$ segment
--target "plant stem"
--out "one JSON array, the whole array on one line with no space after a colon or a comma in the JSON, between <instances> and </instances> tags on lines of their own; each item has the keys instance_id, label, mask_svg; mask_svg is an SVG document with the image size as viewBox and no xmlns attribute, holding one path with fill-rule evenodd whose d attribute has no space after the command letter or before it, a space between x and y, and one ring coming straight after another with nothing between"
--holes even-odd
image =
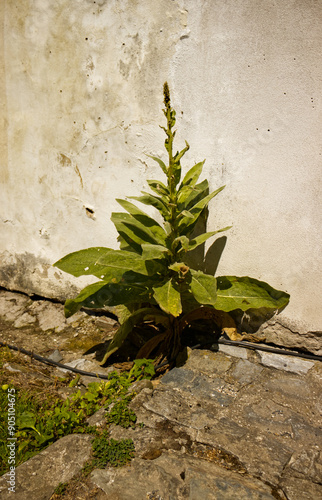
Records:
<instances>
[{"instance_id":1,"label":"plant stem","mask_svg":"<svg viewBox=\"0 0 322 500\"><path fill-rule=\"evenodd\" d=\"M167 120L167 129L165 129L167 137L165 145L168 152L169 162L167 180L170 197L170 218L169 222L171 227L171 232L169 237L171 248L174 240L177 236L177 226L176 222L177 216L177 195L175 179L175 162L173 156L173 143L175 132L172 132L172 128L175 123L175 111L171 107L170 94L167 82L164 85L164 100L165 108L164 113ZM176 262L177 258L177 253L173 248L172 259L172 263Z\"/></svg>"}]
</instances>

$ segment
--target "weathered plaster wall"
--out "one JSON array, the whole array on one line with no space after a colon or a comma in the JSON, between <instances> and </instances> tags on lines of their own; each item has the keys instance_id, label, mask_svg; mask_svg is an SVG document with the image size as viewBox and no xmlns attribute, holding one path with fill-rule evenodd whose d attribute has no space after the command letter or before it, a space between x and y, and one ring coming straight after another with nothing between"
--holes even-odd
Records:
<instances>
[{"instance_id":1,"label":"weathered plaster wall","mask_svg":"<svg viewBox=\"0 0 322 500\"><path fill-rule=\"evenodd\" d=\"M291 303L279 317L294 330L303 332L321 330L320 298L321 294L321 126L321 3L314 0L280 0L263 2L259 0L147 0L143 1L127 0L2 0L0 4L1 116L0 154L1 158L0 285L61 299L85 284L85 280L72 280L50 266L53 262L68 252L94 245L117 247L115 228L109 219L111 211L120 209L114 198L138 193L146 184L144 180L161 175L145 153L163 155L163 134L158 126L162 121L162 83L168 79L178 117L178 149L187 139L191 146L185 165L206 158L205 173L213 188L226 183L226 188L210 205L209 229L232 224L216 274L250 275L291 293Z\"/></svg>"}]
</instances>

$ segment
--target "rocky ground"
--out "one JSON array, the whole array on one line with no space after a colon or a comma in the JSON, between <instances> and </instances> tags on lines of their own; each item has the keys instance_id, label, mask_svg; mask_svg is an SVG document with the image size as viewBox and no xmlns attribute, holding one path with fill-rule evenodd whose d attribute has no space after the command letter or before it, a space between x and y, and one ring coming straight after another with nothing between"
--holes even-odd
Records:
<instances>
[{"instance_id":1,"label":"rocky ground","mask_svg":"<svg viewBox=\"0 0 322 500\"><path fill-rule=\"evenodd\" d=\"M130 465L122 468L95 469L85 480L80 474L81 469L90 456L92 438L88 435L72 435L64 437L16 469L16 500L35 499L54 499L53 492L59 483L73 483L73 487L65 497L70 499L163 500L245 499L316 500L322 497L321 415L322 407L321 386L322 362L223 345L215 352L208 350L192 350L185 364L168 372L160 379L152 382L144 381L137 389L138 394L131 405L142 425L126 430L117 426L111 427L111 438L133 438L136 454ZM85 354L93 345L102 344L112 335L117 325L115 318L80 313L68 320L63 317L63 305L2 290L0 294L0 341L5 342L95 373L107 373L111 368L104 369L95 361L93 353ZM21 374L31 385L43 377L45 381L57 368L45 367L33 359L28 363L7 363L7 372ZM9 498L6 475L0 478L0 498ZM102 412L92 417L92 423L100 424L104 416ZM87 384L90 378L82 377L80 383Z\"/></svg>"}]
</instances>

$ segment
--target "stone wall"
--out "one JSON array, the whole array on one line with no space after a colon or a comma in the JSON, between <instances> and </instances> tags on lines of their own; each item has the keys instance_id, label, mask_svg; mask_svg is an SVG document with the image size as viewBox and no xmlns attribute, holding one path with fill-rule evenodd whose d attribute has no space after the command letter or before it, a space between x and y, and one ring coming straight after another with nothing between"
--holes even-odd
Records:
<instances>
[{"instance_id":1,"label":"stone wall","mask_svg":"<svg viewBox=\"0 0 322 500\"><path fill-rule=\"evenodd\" d=\"M120 209L114 198L137 194L146 184L146 178L160 178L160 172L145 154L163 155L163 133L158 126L164 119L162 112L162 84L168 79L178 118L177 149L182 148L185 138L191 145L185 166L206 158L205 173L212 189L226 183L226 188L210 205L209 230L233 224L226 239L220 239L214 250L225 247L216 274L251 275L291 294L291 301L279 320L290 329L302 333L320 330L321 262L320 240L321 216L320 132L321 110L321 4L313 0L282 0L263 2L259 0L108 0L1 0L0 5L1 110L0 231L0 286L50 297L66 298L89 281L71 279L52 267L53 262L67 253L90 246L102 245L117 248L116 231L109 218L111 211Z\"/></svg>"}]
</instances>

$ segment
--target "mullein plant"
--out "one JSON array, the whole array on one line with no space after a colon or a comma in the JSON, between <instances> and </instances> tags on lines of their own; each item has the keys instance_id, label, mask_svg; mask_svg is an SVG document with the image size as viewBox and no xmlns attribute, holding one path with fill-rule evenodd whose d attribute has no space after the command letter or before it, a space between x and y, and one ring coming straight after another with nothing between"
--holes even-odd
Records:
<instances>
[{"instance_id":1,"label":"mullein plant","mask_svg":"<svg viewBox=\"0 0 322 500\"><path fill-rule=\"evenodd\" d=\"M171 107L169 87L165 82L163 90L166 127L161 127L166 134L165 145L167 156L167 164L157 157L151 156L163 172L164 182L157 180L146 180L151 192L141 191L142 195L116 200L125 211L112 213L111 218L118 232L119 250L102 247L93 247L68 254L53 265L75 276L92 275L100 280L84 288L76 298L65 300L65 316L70 317L83 307L94 308L115 307L119 320L120 326L109 344L101 364L105 364L107 360L122 344L133 328L148 322L157 326L155 335L138 351L137 358L155 357L156 362L171 365L182 348L181 339L187 326L197 320L211 320L217 332L218 327L229 335L236 334L236 326L228 312L238 309L244 311L261 308L279 310L288 304L289 294L274 289L268 284L249 277L223 276L217 278L189 266L188 254L218 233L228 230L230 226L217 230L196 235L196 225L204 218L209 202L226 187L223 186L210 193L207 179L198 183L205 161L193 165L182 178L181 160L189 148L187 141L183 149L174 153L173 145L175 134L176 111ZM159 212L163 223L159 223L135 205L129 199L154 207Z\"/></svg>"}]
</instances>

